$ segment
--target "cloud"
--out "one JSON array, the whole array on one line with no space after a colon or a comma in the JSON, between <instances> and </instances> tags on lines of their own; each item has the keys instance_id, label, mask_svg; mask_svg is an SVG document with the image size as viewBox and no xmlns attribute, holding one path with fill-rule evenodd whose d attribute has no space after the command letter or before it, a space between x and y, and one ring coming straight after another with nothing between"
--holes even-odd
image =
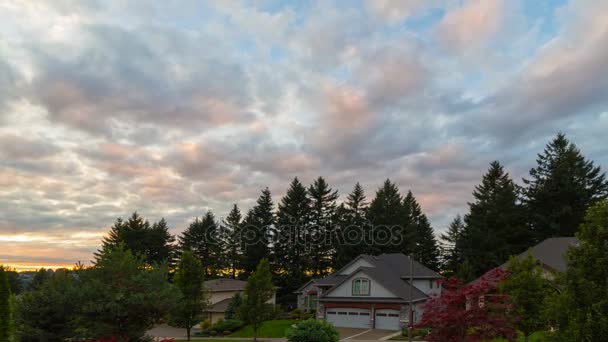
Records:
<instances>
[{"instance_id":1,"label":"cloud","mask_svg":"<svg viewBox=\"0 0 608 342\"><path fill-rule=\"evenodd\" d=\"M397 23L407 18L418 14L432 7L439 5L442 2L438 0L405 0L401 1L383 0L367 0L366 4L371 13L390 23Z\"/></svg>"},{"instance_id":2,"label":"cloud","mask_svg":"<svg viewBox=\"0 0 608 342\"><path fill-rule=\"evenodd\" d=\"M461 50L480 47L494 36L501 29L505 12L506 5L503 0L466 0L462 5L451 10L446 14L438 25L437 30L441 41L448 47L452 49Z\"/></svg>"}]
</instances>

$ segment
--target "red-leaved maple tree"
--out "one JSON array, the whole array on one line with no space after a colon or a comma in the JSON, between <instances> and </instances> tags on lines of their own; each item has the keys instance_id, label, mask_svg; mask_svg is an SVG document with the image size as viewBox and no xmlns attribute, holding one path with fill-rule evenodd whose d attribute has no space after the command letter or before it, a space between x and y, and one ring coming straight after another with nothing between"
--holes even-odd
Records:
<instances>
[{"instance_id":1,"label":"red-leaved maple tree","mask_svg":"<svg viewBox=\"0 0 608 342\"><path fill-rule=\"evenodd\" d=\"M479 281L463 286L459 279L451 278L442 282L443 289L440 296L435 296L423 305L424 312L421 322L415 326L431 328L430 334L426 337L426 341L444 341L448 342L475 341L489 340L496 337L502 337L512 341L516 336L516 332L507 313L508 307L506 296L497 293L498 283L503 280L507 275L505 271L497 268L485 274Z\"/></svg>"}]
</instances>

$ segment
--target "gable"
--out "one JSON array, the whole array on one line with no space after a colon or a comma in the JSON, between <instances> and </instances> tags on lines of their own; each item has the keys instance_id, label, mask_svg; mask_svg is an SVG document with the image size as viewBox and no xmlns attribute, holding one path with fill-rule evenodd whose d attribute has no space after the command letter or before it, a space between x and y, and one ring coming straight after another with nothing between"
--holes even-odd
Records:
<instances>
[{"instance_id":1,"label":"gable","mask_svg":"<svg viewBox=\"0 0 608 342\"><path fill-rule=\"evenodd\" d=\"M374 267L374 266L363 258L359 258L351 264L346 266L345 268L341 270L339 274L342 275L349 275L356 270L361 267Z\"/></svg>"},{"instance_id":2,"label":"gable","mask_svg":"<svg viewBox=\"0 0 608 342\"><path fill-rule=\"evenodd\" d=\"M389 290L377 281L368 275L363 271L355 272L343 282L326 294L325 297L346 297L367 298L371 297L394 298L398 296ZM370 280L370 296L353 296L352 291L352 281L358 278L365 278Z\"/></svg>"}]
</instances>

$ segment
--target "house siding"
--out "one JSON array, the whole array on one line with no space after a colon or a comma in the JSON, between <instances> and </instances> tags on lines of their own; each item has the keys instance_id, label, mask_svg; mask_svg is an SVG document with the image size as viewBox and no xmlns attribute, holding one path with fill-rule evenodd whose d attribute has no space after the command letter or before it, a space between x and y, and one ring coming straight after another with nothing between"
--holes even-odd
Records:
<instances>
[{"instance_id":1,"label":"house siding","mask_svg":"<svg viewBox=\"0 0 608 342\"><path fill-rule=\"evenodd\" d=\"M327 294L325 298L332 297L349 297L358 298L381 297L385 298L390 297L396 297L396 295L391 292L384 287L379 283L365 274L364 272L357 272L352 276L350 277L336 288ZM352 281L357 278L365 278L370 280L370 296L354 296L352 293Z\"/></svg>"}]
</instances>

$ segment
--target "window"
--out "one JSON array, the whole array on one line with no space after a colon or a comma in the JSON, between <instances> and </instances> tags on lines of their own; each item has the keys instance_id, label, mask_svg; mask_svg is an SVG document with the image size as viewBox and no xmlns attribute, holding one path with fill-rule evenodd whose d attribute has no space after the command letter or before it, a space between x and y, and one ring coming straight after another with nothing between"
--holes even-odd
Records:
<instances>
[{"instance_id":1,"label":"window","mask_svg":"<svg viewBox=\"0 0 608 342\"><path fill-rule=\"evenodd\" d=\"M310 294L308 297L308 306L309 310L316 310L317 306L317 295L315 294Z\"/></svg>"},{"instance_id":2,"label":"window","mask_svg":"<svg viewBox=\"0 0 608 342\"><path fill-rule=\"evenodd\" d=\"M354 280L353 281L352 294L355 295L370 295L370 283L369 279L363 278L358 278Z\"/></svg>"},{"instance_id":3,"label":"window","mask_svg":"<svg viewBox=\"0 0 608 342\"><path fill-rule=\"evenodd\" d=\"M429 280L429 288L431 288L432 290L433 286L433 280L431 280L433 279Z\"/></svg>"}]
</instances>

